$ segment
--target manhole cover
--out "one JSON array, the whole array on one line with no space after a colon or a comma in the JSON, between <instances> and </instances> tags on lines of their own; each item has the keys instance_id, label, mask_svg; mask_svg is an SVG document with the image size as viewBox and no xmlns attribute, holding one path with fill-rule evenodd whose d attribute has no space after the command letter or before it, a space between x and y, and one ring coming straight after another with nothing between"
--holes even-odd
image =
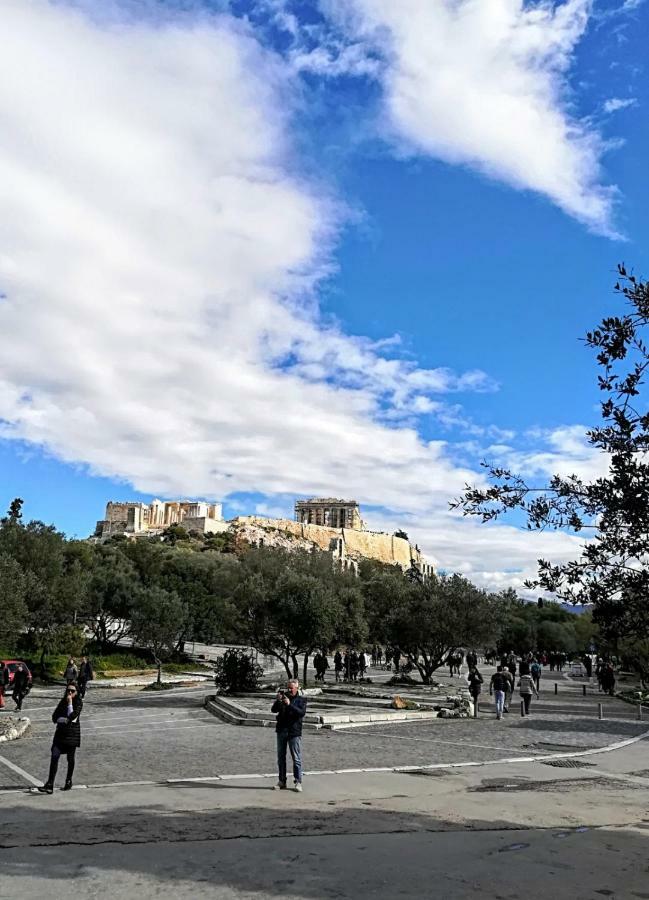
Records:
<instances>
[{"instance_id":1,"label":"manhole cover","mask_svg":"<svg viewBox=\"0 0 649 900\"><path fill-rule=\"evenodd\" d=\"M576 759L557 759L555 760L551 760L543 761L542 764L548 766L566 768L580 768L595 767L595 764L581 761Z\"/></svg>"}]
</instances>

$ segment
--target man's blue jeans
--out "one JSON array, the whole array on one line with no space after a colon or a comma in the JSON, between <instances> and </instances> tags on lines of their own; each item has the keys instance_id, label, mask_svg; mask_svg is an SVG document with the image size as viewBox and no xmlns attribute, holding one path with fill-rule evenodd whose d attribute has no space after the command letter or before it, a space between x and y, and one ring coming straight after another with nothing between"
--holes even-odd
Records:
<instances>
[{"instance_id":1,"label":"man's blue jeans","mask_svg":"<svg viewBox=\"0 0 649 900\"><path fill-rule=\"evenodd\" d=\"M293 763L293 774L295 782L301 783L302 779L301 736L289 737L287 730L283 730L277 733L277 754L278 760L279 782L285 784L287 779L286 758L287 747L290 752Z\"/></svg>"}]
</instances>

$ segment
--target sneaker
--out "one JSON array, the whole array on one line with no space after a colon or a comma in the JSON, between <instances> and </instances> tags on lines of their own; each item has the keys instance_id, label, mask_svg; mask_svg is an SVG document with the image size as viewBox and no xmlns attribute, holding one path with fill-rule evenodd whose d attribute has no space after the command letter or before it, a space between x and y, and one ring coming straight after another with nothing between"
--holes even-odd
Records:
<instances>
[{"instance_id":1,"label":"sneaker","mask_svg":"<svg viewBox=\"0 0 649 900\"><path fill-rule=\"evenodd\" d=\"M285 782L281 782L279 780L277 784L273 786L273 790L286 790L287 786Z\"/></svg>"},{"instance_id":2,"label":"sneaker","mask_svg":"<svg viewBox=\"0 0 649 900\"><path fill-rule=\"evenodd\" d=\"M502 716L501 715L497 715L497 720L501 720Z\"/></svg>"},{"instance_id":3,"label":"sneaker","mask_svg":"<svg viewBox=\"0 0 649 900\"><path fill-rule=\"evenodd\" d=\"M46 783L42 786L38 787L38 792L50 794L53 794L53 785L50 783Z\"/></svg>"},{"instance_id":4,"label":"sneaker","mask_svg":"<svg viewBox=\"0 0 649 900\"><path fill-rule=\"evenodd\" d=\"M303 788L302 789L302 784L299 782L294 782L294 791L298 792L302 792Z\"/></svg>"}]
</instances>

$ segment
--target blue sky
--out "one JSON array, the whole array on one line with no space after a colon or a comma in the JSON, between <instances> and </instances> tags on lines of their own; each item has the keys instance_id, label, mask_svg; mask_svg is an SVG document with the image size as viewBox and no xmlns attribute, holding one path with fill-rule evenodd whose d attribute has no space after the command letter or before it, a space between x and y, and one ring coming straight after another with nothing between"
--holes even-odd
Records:
<instances>
[{"instance_id":1,"label":"blue sky","mask_svg":"<svg viewBox=\"0 0 649 900\"><path fill-rule=\"evenodd\" d=\"M649 5L642 2L567 2L371 0L104 3L6 0L0 20L13 48L1 62L0 107L7 139L0 153L0 495L24 497L26 513L82 537L91 531L108 499L190 496L222 499L226 513L291 514L294 496L330 494L357 497L372 528L405 527L436 563L491 586L521 585L539 556L568 559L579 545L568 535L530 535L508 525L481 527L448 514L448 500L479 473L482 457L503 461L540 480L555 471L597 474L605 464L585 444L582 431L598 414L593 361L578 338L617 303L611 291L618 260L646 271L648 122L645 50Z\"/></svg>"}]
</instances>

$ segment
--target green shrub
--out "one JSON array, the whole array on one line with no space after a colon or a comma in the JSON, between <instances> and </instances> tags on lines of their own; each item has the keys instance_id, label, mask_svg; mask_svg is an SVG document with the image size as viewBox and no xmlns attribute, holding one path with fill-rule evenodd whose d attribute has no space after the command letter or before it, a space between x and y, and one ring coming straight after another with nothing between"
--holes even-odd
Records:
<instances>
[{"instance_id":1,"label":"green shrub","mask_svg":"<svg viewBox=\"0 0 649 900\"><path fill-rule=\"evenodd\" d=\"M215 665L215 683L218 688L227 693L242 692L248 692L257 690L263 674L263 668L256 663L250 654L243 650L232 648L225 651L223 656L218 659Z\"/></svg>"}]
</instances>

